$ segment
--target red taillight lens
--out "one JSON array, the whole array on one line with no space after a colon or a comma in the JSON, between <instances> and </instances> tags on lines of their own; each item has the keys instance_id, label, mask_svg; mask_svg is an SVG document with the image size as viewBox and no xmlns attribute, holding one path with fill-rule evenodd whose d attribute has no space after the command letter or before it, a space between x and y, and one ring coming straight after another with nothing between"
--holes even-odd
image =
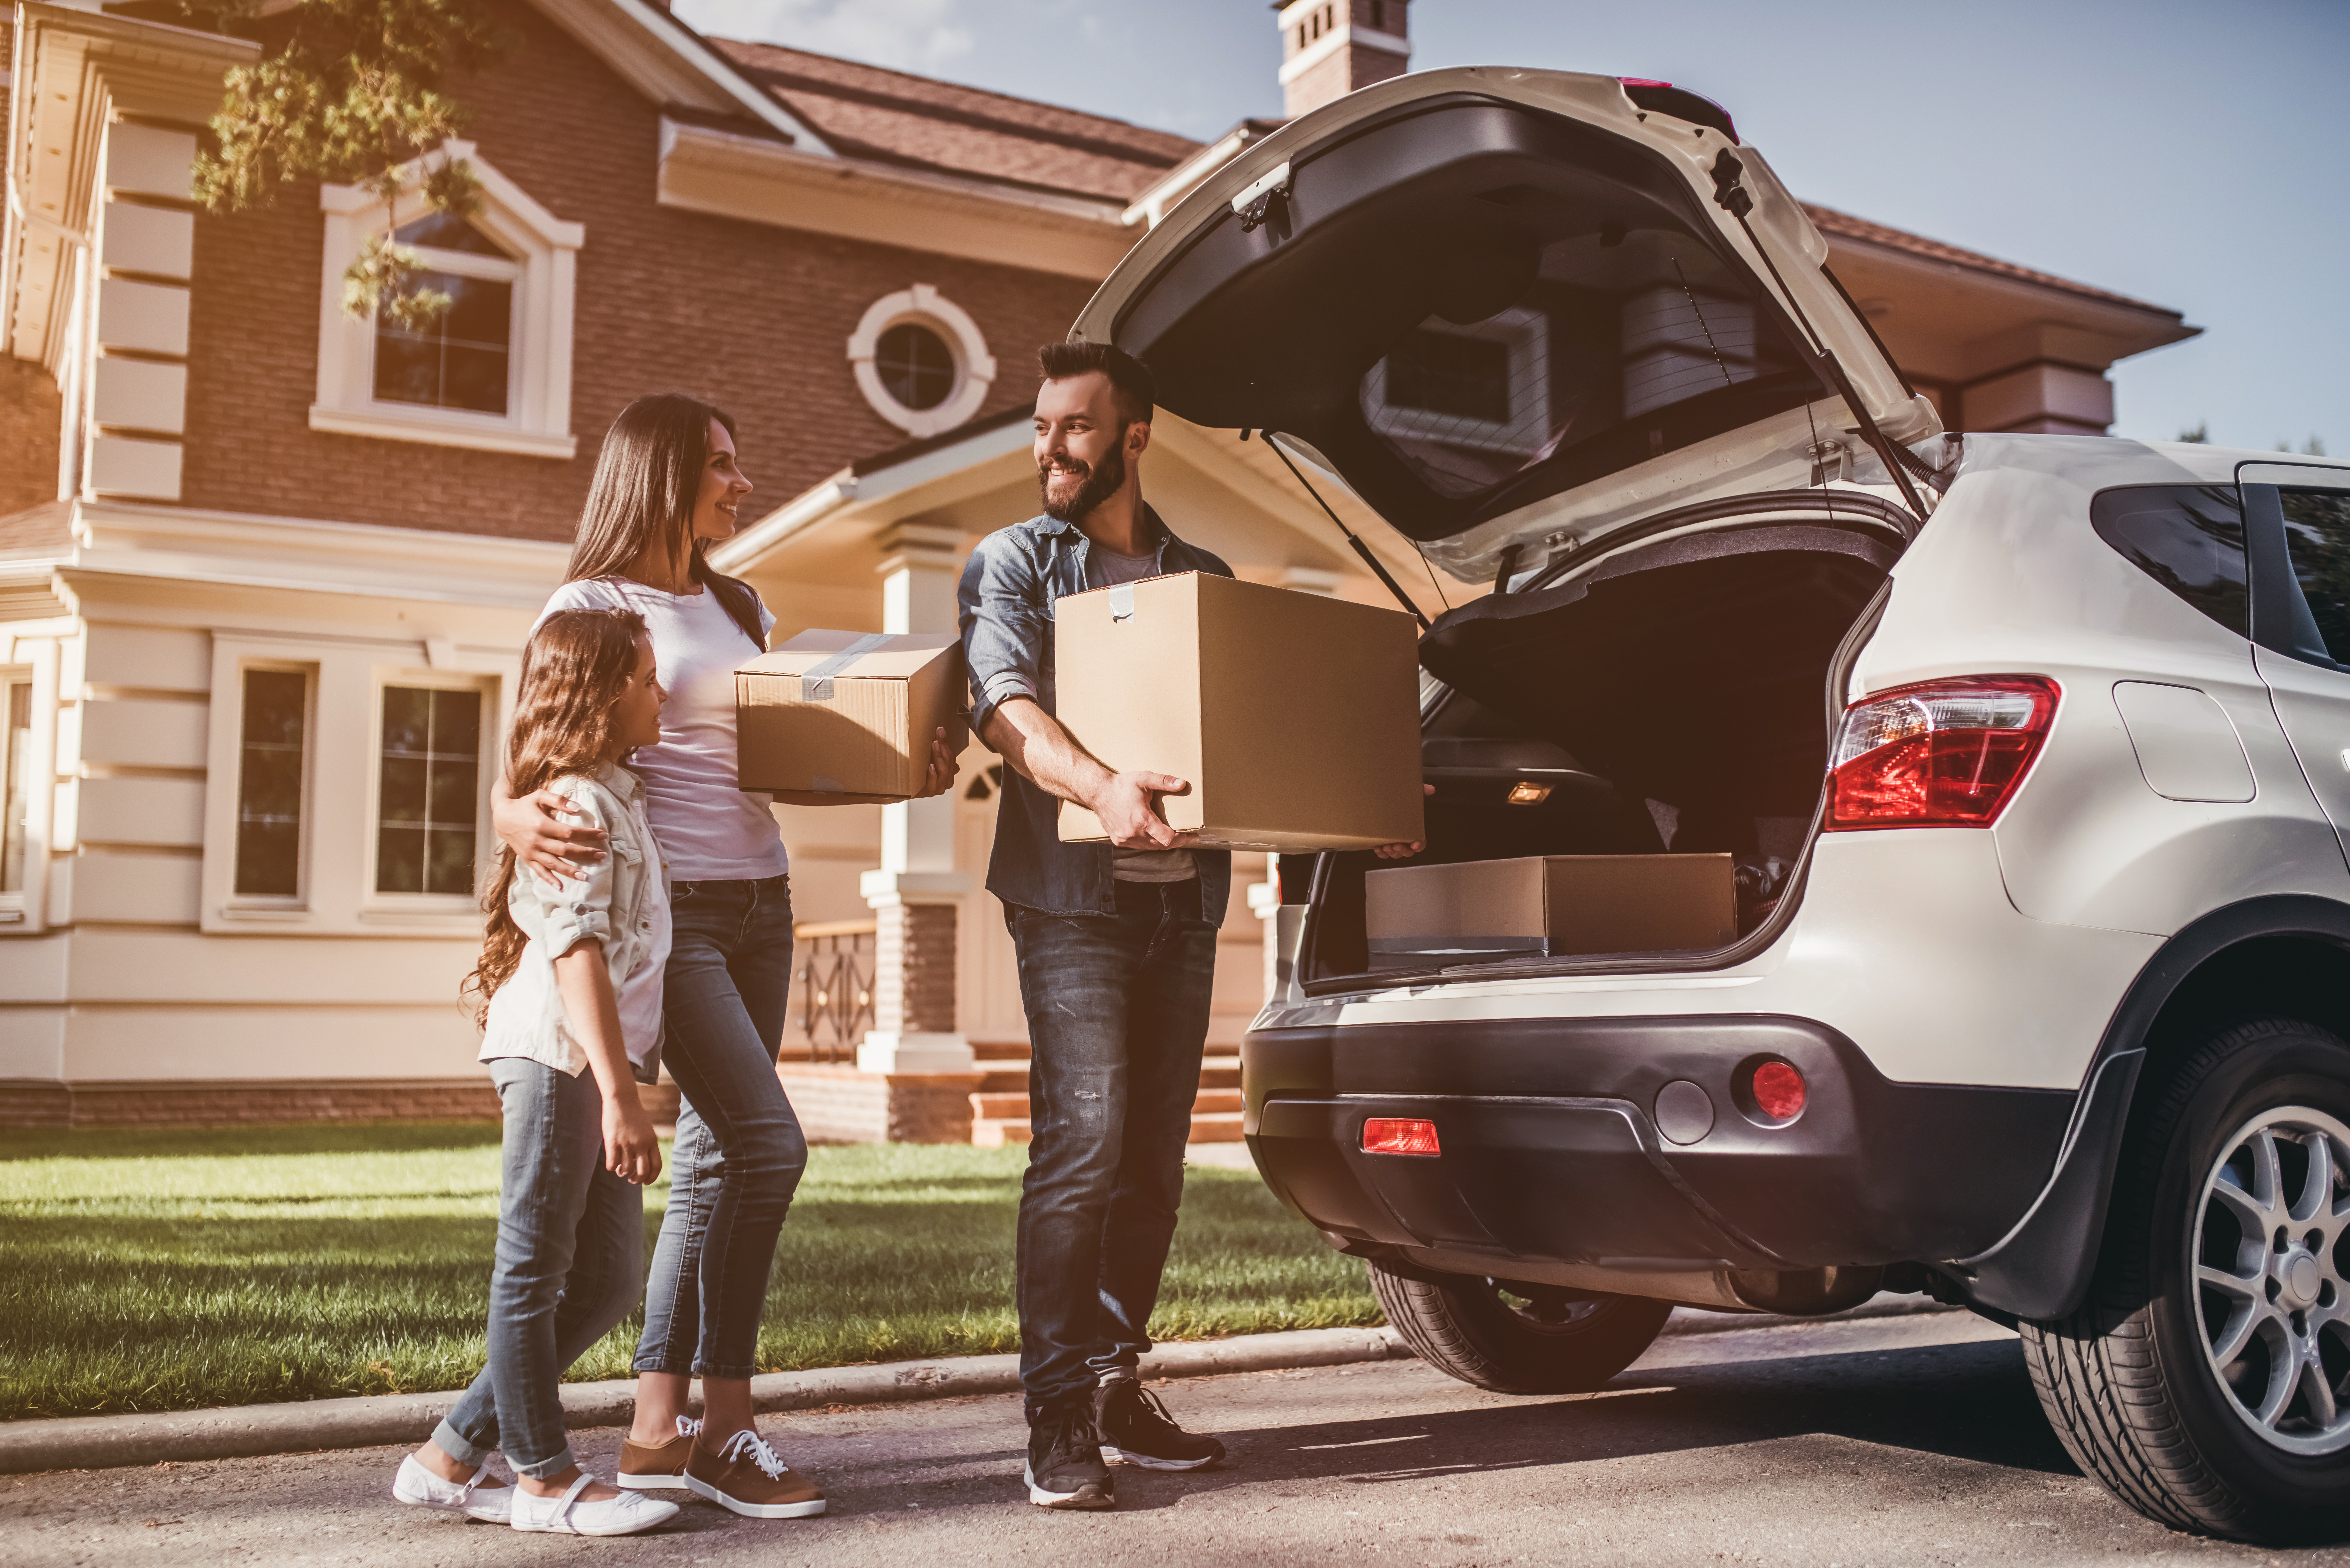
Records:
<instances>
[{"instance_id":1,"label":"red taillight lens","mask_svg":"<svg viewBox=\"0 0 2350 1568\"><path fill-rule=\"evenodd\" d=\"M1431 1120L1369 1117L1364 1125L1361 1147L1367 1153L1433 1157L1440 1153L1437 1131Z\"/></svg>"},{"instance_id":2,"label":"red taillight lens","mask_svg":"<svg viewBox=\"0 0 2350 1568\"><path fill-rule=\"evenodd\" d=\"M1800 1115L1806 1102L1807 1085L1798 1068L1783 1061L1767 1061L1756 1065L1750 1081L1750 1093L1757 1109L1773 1121L1791 1121Z\"/></svg>"},{"instance_id":3,"label":"red taillight lens","mask_svg":"<svg viewBox=\"0 0 2350 1568\"><path fill-rule=\"evenodd\" d=\"M2038 676L2006 676L1920 683L1872 695L1846 710L1831 760L1827 830L1939 826L1989 826L1998 818L2045 739L2060 695L2056 682Z\"/></svg>"}]
</instances>

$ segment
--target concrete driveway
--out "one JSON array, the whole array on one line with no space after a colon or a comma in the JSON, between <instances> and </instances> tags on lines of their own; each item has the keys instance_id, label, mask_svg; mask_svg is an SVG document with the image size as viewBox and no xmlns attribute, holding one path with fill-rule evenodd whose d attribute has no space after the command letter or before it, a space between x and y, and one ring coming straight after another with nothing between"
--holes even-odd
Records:
<instances>
[{"instance_id":1,"label":"concrete driveway","mask_svg":"<svg viewBox=\"0 0 2350 1568\"><path fill-rule=\"evenodd\" d=\"M396 1449L0 1479L0 1563L759 1564L945 1565L1388 1563L1863 1564L2350 1562L2346 1552L2265 1552L2173 1534L2128 1512L2074 1470L2039 1415L2013 1336L1968 1314L1941 1314L1670 1337L1601 1394L1547 1399L1487 1396L1411 1362L1184 1380L1161 1389L1186 1425L1223 1434L1232 1452L1226 1469L1182 1477L1121 1469L1116 1514L1051 1515L1023 1501L1017 1400L997 1397L770 1417L765 1428L790 1460L828 1487L833 1511L814 1521L748 1521L694 1501L662 1532L616 1542L541 1537L418 1514L388 1501ZM610 1474L619 1433L575 1434L593 1469Z\"/></svg>"}]
</instances>

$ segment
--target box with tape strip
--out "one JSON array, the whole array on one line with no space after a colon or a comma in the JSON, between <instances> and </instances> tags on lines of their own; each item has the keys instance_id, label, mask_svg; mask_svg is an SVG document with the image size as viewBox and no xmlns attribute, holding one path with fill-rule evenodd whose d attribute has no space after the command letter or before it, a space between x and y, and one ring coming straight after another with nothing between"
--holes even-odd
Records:
<instances>
[{"instance_id":1,"label":"box with tape strip","mask_svg":"<svg viewBox=\"0 0 2350 1568\"><path fill-rule=\"evenodd\" d=\"M953 633L894 634L812 629L736 669L739 788L771 793L782 804L891 803L913 797L923 786L933 730L946 728L950 754L959 754L967 742L967 691L961 642Z\"/></svg>"},{"instance_id":2,"label":"box with tape strip","mask_svg":"<svg viewBox=\"0 0 2350 1568\"><path fill-rule=\"evenodd\" d=\"M1159 801L1165 820L1205 846L1295 852L1369 847L1423 836L1416 626L1400 611L1201 573L1180 573L1061 597L1055 605L1055 716L1079 744L1114 771L1155 771L1188 780L1191 793ZM1064 803L1057 829L1063 842L1106 842L1107 833L1092 812Z\"/></svg>"}]
</instances>

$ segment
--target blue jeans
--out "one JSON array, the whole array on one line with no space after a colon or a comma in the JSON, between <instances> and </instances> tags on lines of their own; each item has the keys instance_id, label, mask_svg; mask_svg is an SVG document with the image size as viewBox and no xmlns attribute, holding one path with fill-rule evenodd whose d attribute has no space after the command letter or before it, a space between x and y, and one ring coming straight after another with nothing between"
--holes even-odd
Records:
<instances>
[{"instance_id":1,"label":"blue jeans","mask_svg":"<svg viewBox=\"0 0 2350 1568\"><path fill-rule=\"evenodd\" d=\"M753 1376L758 1330L778 1236L806 1161L806 1142L775 1074L793 953L793 922L788 876L759 879L678 882L672 889L673 947L665 971L663 1063L683 1095L671 1159L671 1190L647 1282L645 1327L633 1363L634 1371L731 1378Z\"/></svg>"},{"instance_id":2,"label":"blue jeans","mask_svg":"<svg viewBox=\"0 0 2350 1568\"><path fill-rule=\"evenodd\" d=\"M432 1435L438 1448L462 1463L477 1465L500 1448L518 1474L545 1480L573 1465L558 1390L563 1375L578 1357L628 1314L639 1297L643 1240L642 1193L603 1166L600 1091L591 1071L569 1076L534 1060L496 1058L488 1064L504 1112L499 1227L490 1297L487 1365Z\"/></svg>"},{"instance_id":3,"label":"blue jeans","mask_svg":"<svg viewBox=\"0 0 2350 1568\"><path fill-rule=\"evenodd\" d=\"M1210 1015L1217 930L1201 916L1201 884L1197 879L1168 884L1117 883L1117 915L1061 917L1007 906L1033 1049L1029 1081L1032 1139L1018 1222L1017 1278L1023 1384L1029 1419L1091 1395L1104 1374L1133 1366L1150 1345L1146 1331L1178 1215L1186 1145Z\"/></svg>"}]
</instances>

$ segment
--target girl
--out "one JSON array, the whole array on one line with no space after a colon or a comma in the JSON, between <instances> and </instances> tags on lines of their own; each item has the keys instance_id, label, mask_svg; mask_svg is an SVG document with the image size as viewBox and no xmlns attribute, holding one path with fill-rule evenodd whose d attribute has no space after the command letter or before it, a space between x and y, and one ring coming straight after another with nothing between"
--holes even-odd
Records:
<instances>
[{"instance_id":1,"label":"girl","mask_svg":"<svg viewBox=\"0 0 2350 1568\"><path fill-rule=\"evenodd\" d=\"M774 1071L784 1026L794 934L787 863L769 797L737 788L733 669L764 650L774 619L748 585L713 570L704 551L736 532L739 504L753 487L736 462L733 420L710 403L683 394L656 394L629 404L605 436L567 577L544 613L589 607L633 610L644 618L671 700L658 742L639 754L650 821L671 871L677 929L666 975L664 1063L683 1094L673 1149L672 1189L648 1282L635 1417L618 1479L627 1488L690 1490L742 1515L778 1519L822 1513L822 1490L786 1466L755 1431L750 1392L758 1328L779 1233L806 1161L806 1140ZM562 823L565 802L510 777L493 794L497 834L518 861L550 879L577 876L600 854L599 825ZM955 775L941 731L934 741L928 794L942 793ZM703 1378L704 1418L687 1416L691 1380Z\"/></svg>"},{"instance_id":2,"label":"girl","mask_svg":"<svg viewBox=\"0 0 2350 1568\"><path fill-rule=\"evenodd\" d=\"M500 1221L491 1293L488 1365L429 1440L403 1461L393 1491L400 1501L538 1532L600 1536L644 1532L675 1514L676 1505L600 1483L580 1468L568 1448L558 1386L567 1368L629 1311L638 1298L642 1244L641 1187L660 1174L659 1143L636 1088L658 1072L664 968L671 943L669 906L637 776L622 760L658 741L663 696L650 639L640 616L609 609L569 611L546 618L526 646L504 775L524 791L546 791L607 834L610 853L584 880L555 892L502 852L494 885L484 899L489 925L481 961L466 986L484 1000L482 1050L504 1111ZM515 1487L484 1487L482 1465L501 1447L519 1477Z\"/></svg>"}]
</instances>

